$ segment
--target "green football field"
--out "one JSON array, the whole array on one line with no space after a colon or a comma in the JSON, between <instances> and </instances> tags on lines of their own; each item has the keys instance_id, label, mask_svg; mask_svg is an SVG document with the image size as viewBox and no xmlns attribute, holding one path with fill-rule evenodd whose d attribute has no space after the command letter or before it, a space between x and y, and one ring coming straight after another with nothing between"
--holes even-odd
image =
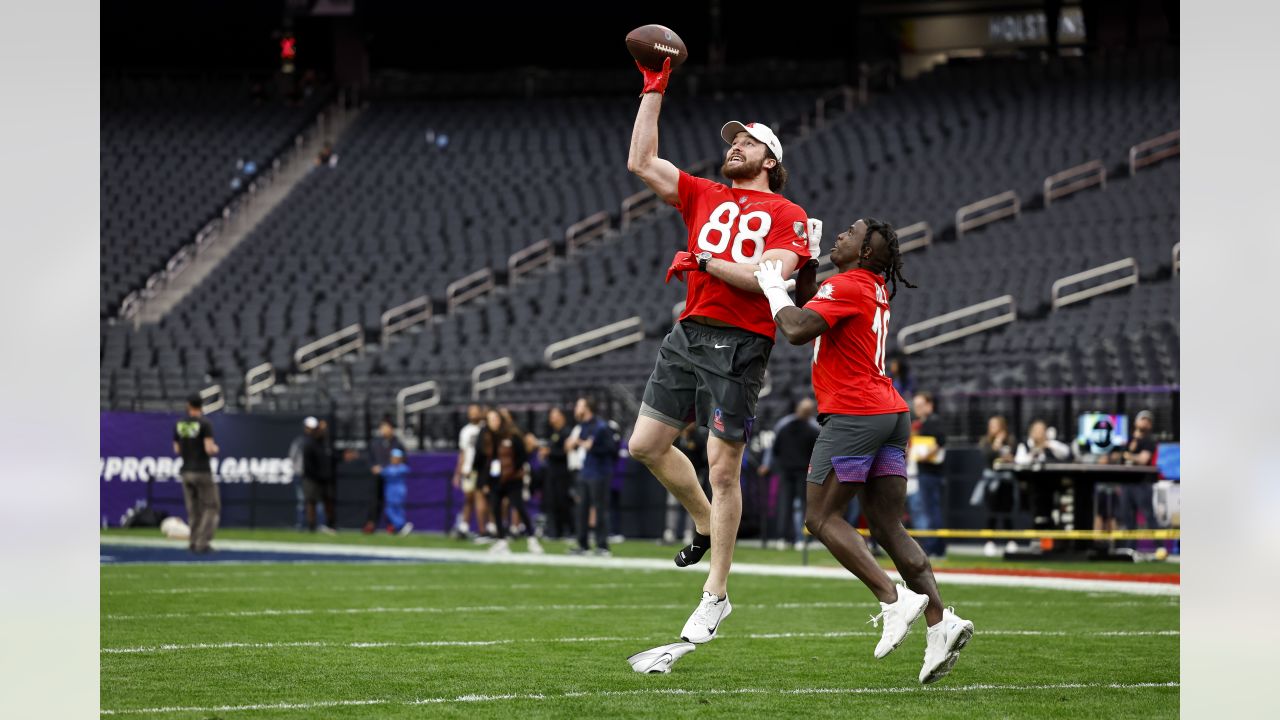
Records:
<instances>
[{"instance_id":1,"label":"green football field","mask_svg":"<svg viewBox=\"0 0 1280 720\"><path fill-rule=\"evenodd\" d=\"M673 641L698 598L703 572L690 571L428 562L255 562L230 564L103 564L101 571L101 707L105 716L178 718L535 717L928 717L1177 717L1179 710L1179 608L1178 597L962 585L939 576L945 601L976 625L976 633L949 677L926 688L916 682L924 647L923 623L884 661L872 658L878 632L865 622L877 605L856 580L740 575L730 581L734 611L716 639L680 660L670 675L636 675L625 660L635 652ZM626 543L647 556L665 556L669 549ZM338 542L386 542L342 535Z\"/></svg>"}]
</instances>

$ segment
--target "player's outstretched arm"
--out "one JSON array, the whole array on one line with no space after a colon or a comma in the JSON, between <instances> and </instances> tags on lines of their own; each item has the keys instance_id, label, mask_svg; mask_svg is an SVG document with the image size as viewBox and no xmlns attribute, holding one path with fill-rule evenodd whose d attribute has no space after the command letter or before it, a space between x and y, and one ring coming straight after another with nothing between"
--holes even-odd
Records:
<instances>
[{"instance_id":1,"label":"player's outstretched arm","mask_svg":"<svg viewBox=\"0 0 1280 720\"><path fill-rule=\"evenodd\" d=\"M756 278L757 265L733 262L712 257L707 263L706 268L707 273L740 289L755 292L763 292ZM774 261L780 263L783 277L790 277L799 263L799 256L789 250L775 248L767 251L762 255L762 262Z\"/></svg>"},{"instance_id":2,"label":"player's outstretched arm","mask_svg":"<svg viewBox=\"0 0 1280 720\"><path fill-rule=\"evenodd\" d=\"M629 171L641 178L652 191L669 204L674 204L678 199L679 170L670 162L658 156L658 121L663 95L670 72L670 61L668 58L662 71L652 71L636 63L645 77L644 91L633 129L627 165Z\"/></svg>"},{"instance_id":3,"label":"player's outstretched arm","mask_svg":"<svg viewBox=\"0 0 1280 720\"><path fill-rule=\"evenodd\" d=\"M782 264L775 260L764 260L754 274L758 285L768 299L778 328L791 344L796 345L806 344L830 328L827 322L818 312L804 308L797 308L787 293Z\"/></svg>"}]
</instances>

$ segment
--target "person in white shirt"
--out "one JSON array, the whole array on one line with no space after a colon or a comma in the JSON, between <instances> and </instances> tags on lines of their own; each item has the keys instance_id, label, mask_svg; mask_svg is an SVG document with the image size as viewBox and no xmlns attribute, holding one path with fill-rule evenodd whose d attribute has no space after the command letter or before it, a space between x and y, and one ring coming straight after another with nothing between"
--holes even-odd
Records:
<instances>
[{"instance_id":1,"label":"person in white shirt","mask_svg":"<svg viewBox=\"0 0 1280 720\"><path fill-rule=\"evenodd\" d=\"M469 519L474 512L477 530L483 530L489 522L487 503L483 492L477 492L477 478L473 468L476 444L483 422L485 411L480 405L472 404L467 407L468 422L459 433L459 455L452 482L453 486L464 492L464 502L462 510L457 517L454 534L462 539L470 535Z\"/></svg>"},{"instance_id":2,"label":"person in white shirt","mask_svg":"<svg viewBox=\"0 0 1280 720\"><path fill-rule=\"evenodd\" d=\"M1014 462L1019 465L1028 465L1040 463L1069 462L1073 456L1070 447L1052 437L1046 422L1040 419L1034 419L1029 427L1027 439L1019 444L1015 455Z\"/></svg>"}]
</instances>

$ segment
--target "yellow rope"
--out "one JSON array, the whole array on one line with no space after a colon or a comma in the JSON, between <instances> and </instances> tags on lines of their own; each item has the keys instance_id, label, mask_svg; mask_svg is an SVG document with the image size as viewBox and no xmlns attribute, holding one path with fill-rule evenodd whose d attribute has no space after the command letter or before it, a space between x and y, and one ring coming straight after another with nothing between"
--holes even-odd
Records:
<instances>
[{"instance_id":1,"label":"yellow rope","mask_svg":"<svg viewBox=\"0 0 1280 720\"><path fill-rule=\"evenodd\" d=\"M1030 540L1043 539L1068 540L1180 540L1180 529L1119 530L1111 532L1086 530L984 530L940 529L938 530L907 530L912 537L932 537L962 539L1021 539ZM858 532L864 536L870 536L870 530L860 528Z\"/></svg>"}]
</instances>

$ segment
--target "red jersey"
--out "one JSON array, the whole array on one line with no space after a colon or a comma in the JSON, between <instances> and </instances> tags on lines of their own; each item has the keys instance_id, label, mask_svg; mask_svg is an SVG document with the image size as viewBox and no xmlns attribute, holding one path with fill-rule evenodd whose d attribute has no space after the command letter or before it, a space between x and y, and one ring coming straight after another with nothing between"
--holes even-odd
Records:
<instances>
[{"instance_id":1,"label":"red jersey","mask_svg":"<svg viewBox=\"0 0 1280 720\"><path fill-rule=\"evenodd\" d=\"M807 216L804 210L779 194L739 189L693 176L681 170L679 175L677 207L689 231L688 250L694 254L709 250L713 257L732 262L758 265L766 250L785 249L798 254L801 265L808 259ZM709 317L770 338L774 337L777 328L764 294L740 289L707 273L686 273L687 288L686 305L681 320L693 315Z\"/></svg>"},{"instance_id":2,"label":"red jersey","mask_svg":"<svg viewBox=\"0 0 1280 720\"><path fill-rule=\"evenodd\" d=\"M884 279L881 275L862 269L854 269L833 276L820 285L818 292L804 307L821 315L831 328L815 339L812 378L820 413L850 415L873 415L903 412L908 409L904 400L895 389L885 370L886 343L889 331L890 308Z\"/></svg>"}]
</instances>

